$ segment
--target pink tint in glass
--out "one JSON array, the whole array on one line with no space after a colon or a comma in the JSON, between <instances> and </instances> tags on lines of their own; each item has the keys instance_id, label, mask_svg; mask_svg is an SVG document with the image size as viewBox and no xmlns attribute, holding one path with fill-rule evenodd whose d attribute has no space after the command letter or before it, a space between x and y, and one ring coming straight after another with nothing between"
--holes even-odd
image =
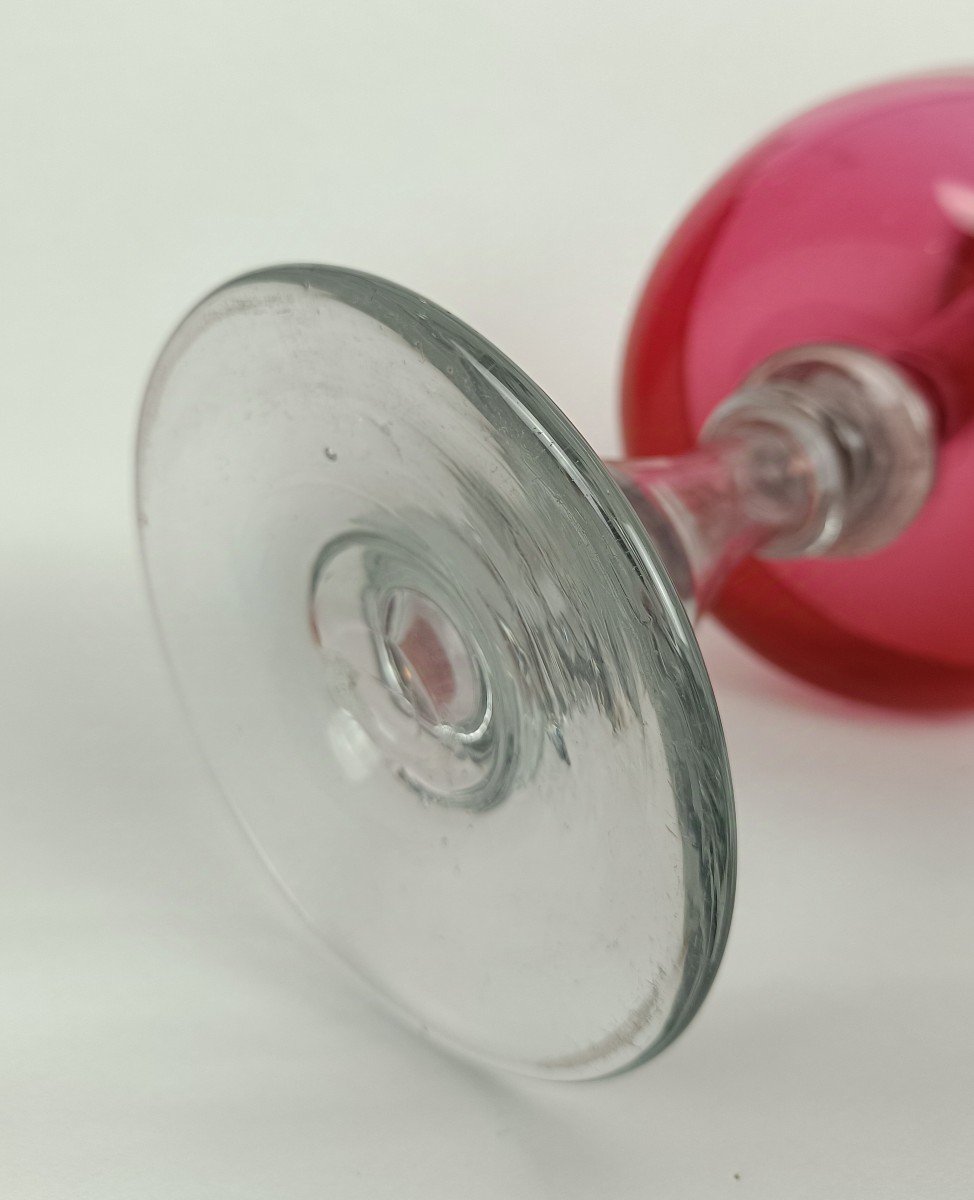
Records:
<instances>
[{"instance_id":1,"label":"pink tint in glass","mask_svg":"<svg viewBox=\"0 0 974 1200\"><path fill-rule=\"evenodd\" d=\"M708 415L773 353L810 343L849 344L887 357L907 370L934 405L940 441L937 482L918 519L890 546L864 557L766 561L750 556L732 572L712 605L721 621L766 657L816 684L870 701L917 707L947 707L974 702L974 299L974 75L930 77L877 87L824 105L782 127L727 172L698 203L670 241L646 288L631 333L624 378L623 417L627 453L633 456L679 454L692 448Z\"/></svg>"}]
</instances>

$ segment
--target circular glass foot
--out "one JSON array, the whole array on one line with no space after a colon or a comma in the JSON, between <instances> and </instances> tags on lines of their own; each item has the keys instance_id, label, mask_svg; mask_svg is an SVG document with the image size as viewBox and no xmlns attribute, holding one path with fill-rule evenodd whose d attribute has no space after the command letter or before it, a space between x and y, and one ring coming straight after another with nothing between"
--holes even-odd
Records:
<instances>
[{"instance_id":1,"label":"circular glass foot","mask_svg":"<svg viewBox=\"0 0 974 1200\"><path fill-rule=\"evenodd\" d=\"M139 499L144 555L158 619L177 683L219 781L285 888L325 941L402 1012L444 1042L529 1073L579 1079L622 1069L662 1048L688 1022L709 987L725 941L733 895L735 852L732 796L719 720L691 628L640 522L593 452L541 392L485 340L421 298L379 280L340 270L305 267L273 270L236 281L205 300L172 336L149 383L139 439Z\"/></svg>"}]
</instances>

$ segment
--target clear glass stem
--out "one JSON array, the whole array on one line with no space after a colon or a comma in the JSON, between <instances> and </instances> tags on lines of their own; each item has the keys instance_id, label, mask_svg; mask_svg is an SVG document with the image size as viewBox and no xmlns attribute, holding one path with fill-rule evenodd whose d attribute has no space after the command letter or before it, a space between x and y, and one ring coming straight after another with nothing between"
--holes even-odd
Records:
<instances>
[{"instance_id":1,"label":"clear glass stem","mask_svg":"<svg viewBox=\"0 0 974 1200\"><path fill-rule=\"evenodd\" d=\"M766 439L735 438L713 442L679 458L649 458L609 464L647 529L685 606L695 616L707 607L732 568L744 558L771 543L778 534L793 529L806 520L810 506L809 479L784 446L775 443L772 435Z\"/></svg>"},{"instance_id":2,"label":"clear glass stem","mask_svg":"<svg viewBox=\"0 0 974 1200\"><path fill-rule=\"evenodd\" d=\"M918 513L931 489L935 473L935 430L931 406L904 371L866 352L845 346L809 346L774 356L749 378L743 387L715 410L703 428L697 449L677 458L636 459L607 463L653 539L681 599L694 617L708 606L736 563L754 553L769 557L850 556L871 553L897 538Z\"/></svg>"}]
</instances>

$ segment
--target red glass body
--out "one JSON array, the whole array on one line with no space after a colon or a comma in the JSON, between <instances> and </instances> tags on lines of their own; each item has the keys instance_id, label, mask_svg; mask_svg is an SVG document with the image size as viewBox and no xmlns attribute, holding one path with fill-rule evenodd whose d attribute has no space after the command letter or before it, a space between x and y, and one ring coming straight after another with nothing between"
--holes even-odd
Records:
<instances>
[{"instance_id":1,"label":"red glass body","mask_svg":"<svg viewBox=\"0 0 974 1200\"><path fill-rule=\"evenodd\" d=\"M631 333L624 376L623 425L628 455L675 454L691 448L707 415L770 353L811 342L847 342L890 356L912 373L934 405L941 442L936 486L921 515L897 541L880 552L857 559L817 559L775 562L750 558L736 569L713 606L720 620L767 658L816 684L870 701L917 708L974 705L974 268L974 74L912 80L875 88L831 102L787 124L727 172L693 209L664 252L646 288Z\"/></svg>"}]
</instances>

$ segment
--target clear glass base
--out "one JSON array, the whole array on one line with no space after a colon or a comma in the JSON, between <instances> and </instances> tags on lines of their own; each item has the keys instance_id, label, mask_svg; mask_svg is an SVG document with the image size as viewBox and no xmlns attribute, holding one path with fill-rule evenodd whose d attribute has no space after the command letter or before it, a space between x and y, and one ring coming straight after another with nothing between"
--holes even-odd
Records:
<instances>
[{"instance_id":1,"label":"clear glass base","mask_svg":"<svg viewBox=\"0 0 974 1200\"><path fill-rule=\"evenodd\" d=\"M158 620L177 683L216 776L284 887L327 943L410 1019L444 1042L527 1073L566 1078L594 1077L625 1068L658 1051L687 1024L709 987L726 939L736 874L733 799L719 717L688 618L646 530L608 471L551 402L499 352L454 318L409 292L365 275L317 267L279 268L233 282L204 301L173 334L150 381L139 433L139 503L144 556Z\"/></svg>"}]
</instances>

